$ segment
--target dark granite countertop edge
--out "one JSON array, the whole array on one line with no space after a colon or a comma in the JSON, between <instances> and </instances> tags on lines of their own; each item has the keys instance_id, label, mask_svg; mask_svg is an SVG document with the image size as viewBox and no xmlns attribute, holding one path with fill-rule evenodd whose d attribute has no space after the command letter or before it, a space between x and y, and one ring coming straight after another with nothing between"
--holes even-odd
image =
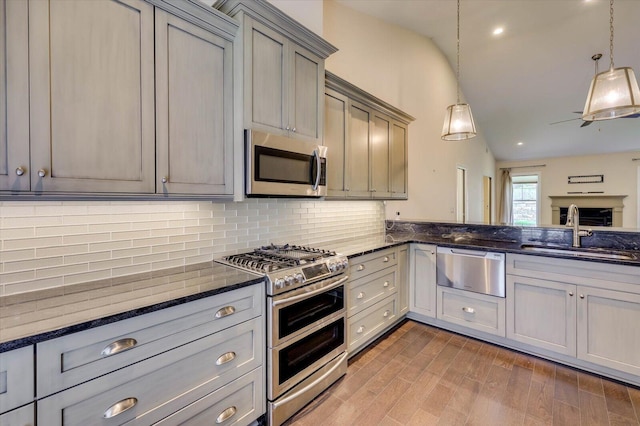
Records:
<instances>
[{"instance_id":1,"label":"dark granite countertop edge","mask_svg":"<svg viewBox=\"0 0 640 426\"><path fill-rule=\"evenodd\" d=\"M248 286L263 283L265 278L257 275L254 278L217 288L179 297L162 302L136 308L111 315L67 326L49 331L35 333L35 334L11 340L4 342L0 342L0 353L27 346L63 336L131 318L182 304L238 289Z\"/></svg>"}]
</instances>

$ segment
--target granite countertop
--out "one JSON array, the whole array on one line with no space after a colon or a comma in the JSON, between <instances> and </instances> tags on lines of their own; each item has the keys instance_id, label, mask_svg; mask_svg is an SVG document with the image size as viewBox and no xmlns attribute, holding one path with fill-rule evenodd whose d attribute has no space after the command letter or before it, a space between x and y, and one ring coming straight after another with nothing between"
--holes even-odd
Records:
<instances>
[{"instance_id":1,"label":"granite countertop","mask_svg":"<svg viewBox=\"0 0 640 426\"><path fill-rule=\"evenodd\" d=\"M0 353L67 334L99 326L198 299L229 291L249 285L258 284L264 281L264 277L214 262L207 262L199 264L165 270L50 289L0 297Z\"/></svg>"}]
</instances>

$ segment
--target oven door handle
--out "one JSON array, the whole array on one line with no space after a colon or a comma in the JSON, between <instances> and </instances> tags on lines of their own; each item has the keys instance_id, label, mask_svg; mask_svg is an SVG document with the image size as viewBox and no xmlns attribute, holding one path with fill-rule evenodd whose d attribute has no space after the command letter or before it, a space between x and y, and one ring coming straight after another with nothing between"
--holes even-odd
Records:
<instances>
[{"instance_id":1,"label":"oven door handle","mask_svg":"<svg viewBox=\"0 0 640 426\"><path fill-rule=\"evenodd\" d=\"M330 290L339 286L347 280L348 280L349 276L346 276L328 286L324 287L308 292L302 294L279 300L272 302L272 306L275 307L280 305L289 303L308 298L309 296L313 296L320 293Z\"/></svg>"},{"instance_id":2,"label":"oven door handle","mask_svg":"<svg viewBox=\"0 0 640 426\"><path fill-rule=\"evenodd\" d=\"M315 157L316 161L316 178L314 184L311 186L314 191L318 189L321 177L321 162L319 150L315 149L317 150L314 150L313 155Z\"/></svg>"},{"instance_id":3,"label":"oven door handle","mask_svg":"<svg viewBox=\"0 0 640 426\"><path fill-rule=\"evenodd\" d=\"M336 369L340 367L345 358L348 356L348 352L345 351L342 355L335 359L336 363L324 374L319 378L314 381L303 388L290 395L283 399L273 403L274 408L285 404L297 398L319 384L326 378L330 376Z\"/></svg>"}]
</instances>

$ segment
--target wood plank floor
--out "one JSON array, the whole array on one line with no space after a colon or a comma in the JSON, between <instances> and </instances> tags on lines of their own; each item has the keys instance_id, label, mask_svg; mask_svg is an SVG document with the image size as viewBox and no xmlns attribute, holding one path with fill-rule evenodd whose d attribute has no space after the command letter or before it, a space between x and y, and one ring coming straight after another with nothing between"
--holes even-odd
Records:
<instances>
[{"instance_id":1,"label":"wood plank floor","mask_svg":"<svg viewBox=\"0 0 640 426\"><path fill-rule=\"evenodd\" d=\"M557 364L495 346L412 321L407 322L350 361L346 375L286 423L287 426L343 425L347 426L440 425L640 425L640 390Z\"/></svg>"}]
</instances>

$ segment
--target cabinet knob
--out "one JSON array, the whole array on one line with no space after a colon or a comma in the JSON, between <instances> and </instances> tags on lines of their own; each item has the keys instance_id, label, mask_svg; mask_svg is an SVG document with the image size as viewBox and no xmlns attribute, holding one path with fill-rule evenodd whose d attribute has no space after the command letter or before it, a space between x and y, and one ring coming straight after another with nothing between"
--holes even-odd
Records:
<instances>
[{"instance_id":1,"label":"cabinet knob","mask_svg":"<svg viewBox=\"0 0 640 426\"><path fill-rule=\"evenodd\" d=\"M38 172L38 176L41 177L41 178L46 176L46 174L47 174L45 169L40 169Z\"/></svg>"},{"instance_id":2,"label":"cabinet knob","mask_svg":"<svg viewBox=\"0 0 640 426\"><path fill-rule=\"evenodd\" d=\"M578 296L582 299L584 299L585 296L582 294L581 294Z\"/></svg>"},{"instance_id":3,"label":"cabinet knob","mask_svg":"<svg viewBox=\"0 0 640 426\"><path fill-rule=\"evenodd\" d=\"M470 307L463 307L462 309L465 313L474 314L475 314L475 309Z\"/></svg>"},{"instance_id":4,"label":"cabinet knob","mask_svg":"<svg viewBox=\"0 0 640 426\"><path fill-rule=\"evenodd\" d=\"M216 419L216 423L219 424L223 423L235 415L238 409L234 406L232 406L227 408L218 415Z\"/></svg>"},{"instance_id":5,"label":"cabinet knob","mask_svg":"<svg viewBox=\"0 0 640 426\"><path fill-rule=\"evenodd\" d=\"M21 176L24 175L25 171L23 167L22 168L21 166L16 168L15 172L17 176Z\"/></svg>"},{"instance_id":6,"label":"cabinet knob","mask_svg":"<svg viewBox=\"0 0 640 426\"><path fill-rule=\"evenodd\" d=\"M383 260L383 262L387 263L388 261L389 263L389 257L385 256Z\"/></svg>"},{"instance_id":7,"label":"cabinet knob","mask_svg":"<svg viewBox=\"0 0 640 426\"><path fill-rule=\"evenodd\" d=\"M362 334L364 332L365 328L365 326L360 326L356 331L357 334Z\"/></svg>"},{"instance_id":8,"label":"cabinet knob","mask_svg":"<svg viewBox=\"0 0 640 426\"><path fill-rule=\"evenodd\" d=\"M383 284L383 287L386 288L389 286L389 282L387 281L386 280Z\"/></svg>"},{"instance_id":9,"label":"cabinet knob","mask_svg":"<svg viewBox=\"0 0 640 426\"><path fill-rule=\"evenodd\" d=\"M569 292L569 296L573 296L575 294L573 292Z\"/></svg>"},{"instance_id":10,"label":"cabinet knob","mask_svg":"<svg viewBox=\"0 0 640 426\"><path fill-rule=\"evenodd\" d=\"M289 131L290 130L290 126L286 126L286 130Z\"/></svg>"},{"instance_id":11,"label":"cabinet knob","mask_svg":"<svg viewBox=\"0 0 640 426\"><path fill-rule=\"evenodd\" d=\"M102 417L106 419L112 418L134 407L138 402L137 398L131 397L122 400L114 404L105 411Z\"/></svg>"},{"instance_id":12,"label":"cabinet knob","mask_svg":"<svg viewBox=\"0 0 640 426\"><path fill-rule=\"evenodd\" d=\"M167 176L163 176L161 179L162 184L163 183L167 183L168 182L168 178Z\"/></svg>"},{"instance_id":13,"label":"cabinet knob","mask_svg":"<svg viewBox=\"0 0 640 426\"><path fill-rule=\"evenodd\" d=\"M365 267L363 264L360 264L359 266L358 264L357 271L362 271L366 268Z\"/></svg>"},{"instance_id":14,"label":"cabinet knob","mask_svg":"<svg viewBox=\"0 0 640 426\"><path fill-rule=\"evenodd\" d=\"M236 310L233 306L227 306L220 309L216 312L215 317L217 319L225 317L234 314Z\"/></svg>"},{"instance_id":15,"label":"cabinet knob","mask_svg":"<svg viewBox=\"0 0 640 426\"><path fill-rule=\"evenodd\" d=\"M292 132L296 132L296 128L294 126L292 129Z\"/></svg>"},{"instance_id":16,"label":"cabinet knob","mask_svg":"<svg viewBox=\"0 0 640 426\"><path fill-rule=\"evenodd\" d=\"M357 299L363 299L365 297L365 293L363 292L361 292L357 295Z\"/></svg>"},{"instance_id":17,"label":"cabinet knob","mask_svg":"<svg viewBox=\"0 0 640 426\"><path fill-rule=\"evenodd\" d=\"M387 310L383 313L383 317L386 318L390 315L390 311L388 310Z\"/></svg>"}]
</instances>

